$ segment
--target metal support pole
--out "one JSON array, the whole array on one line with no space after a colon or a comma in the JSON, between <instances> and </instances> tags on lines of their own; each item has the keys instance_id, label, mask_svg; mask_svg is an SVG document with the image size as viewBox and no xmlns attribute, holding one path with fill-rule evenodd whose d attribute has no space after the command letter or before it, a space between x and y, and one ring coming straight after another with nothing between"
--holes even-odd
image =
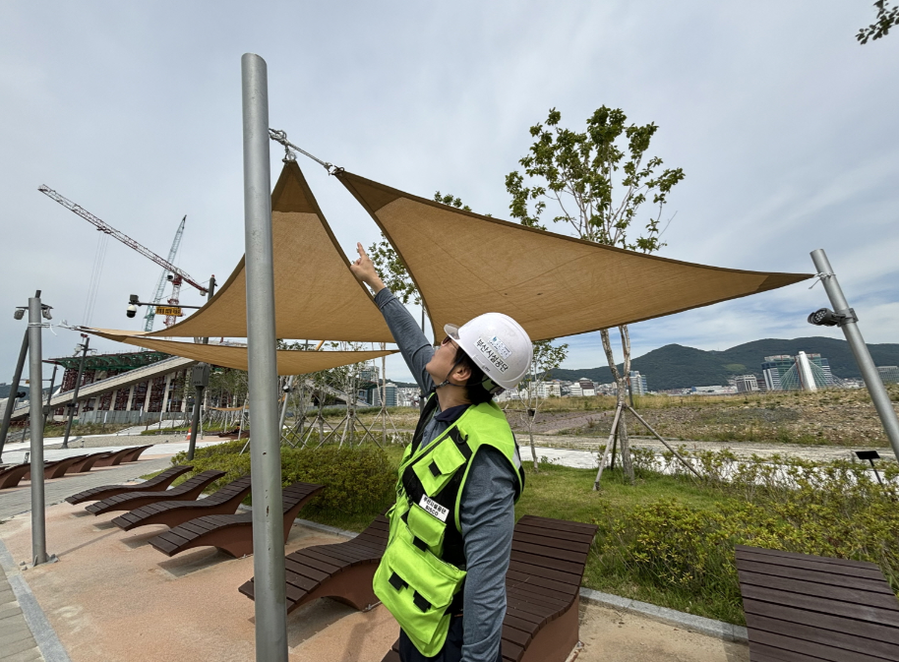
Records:
<instances>
[{"instance_id":1,"label":"metal support pole","mask_svg":"<svg viewBox=\"0 0 899 662\"><path fill-rule=\"evenodd\" d=\"M47 402L43 414L44 422L44 426L46 426L47 420L49 417L51 410L51 401L55 384L55 379L57 372L58 364L54 364L53 370L50 382L50 387L48 393Z\"/></svg>"},{"instance_id":2,"label":"metal support pole","mask_svg":"<svg viewBox=\"0 0 899 662\"><path fill-rule=\"evenodd\" d=\"M854 356L895 455L899 461L899 420L871 356L856 323L854 313L852 312L823 249L818 249L811 252L811 256L834 310L838 314L847 316L840 324Z\"/></svg>"},{"instance_id":3,"label":"metal support pole","mask_svg":"<svg viewBox=\"0 0 899 662\"><path fill-rule=\"evenodd\" d=\"M73 421L74 414L77 407L77 400L83 374L85 360L88 350L90 337L82 334L84 341L82 345L82 356L80 362L73 394L72 401L69 406L69 413L63 441L62 448L68 449L68 441Z\"/></svg>"},{"instance_id":4,"label":"metal support pole","mask_svg":"<svg viewBox=\"0 0 899 662\"><path fill-rule=\"evenodd\" d=\"M187 457L188 461L192 461L194 457L196 442L199 432L199 428L201 409L201 400L203 392L203 388L198 385L195 389L195 403L193 411L191 426L189 432L190 437Z\"/></svg>"},{"instance_id":5,"label":"metal support pole","mask_svg":"<svg viewBox=\"0 0 899 662\"><path fill-rule=\"evenodd\" d=\"M2 424L0 424L0 459L1 459L7 436L12 413L18 400L17 395L23 368L28 350L29 332L26 328L17 364L13 378L3 417Z\"/></svg>"},{"instance_id":6,"label":"metal support pole","mask_svg":"<svg viewBox=\"0 0 899 662\"><path fill-rule=\"evenodd\" d=\"M31 504L33 565L38 565L50 561L46 551L45 510L43 441L42 383L41 299L37 296L29 299L28 316L30 380L29 407L31 434Z\"/></svg>"},{"instance_id":7,"label":"metal support pole","mask_svg":"<svg viewBox=\"0 0 899 662\"><path fill-rule=\"evenodd\" d=\"M270 156L269 150L267 69L265 61L256 54L242 55L243 149L245 208L245 245L248 361L250 406L253 416L251 453L256 636L256 662L288 662L286 612L283 517L278 418L276 343L271 202Z\"/></svg>"}]
</instances>

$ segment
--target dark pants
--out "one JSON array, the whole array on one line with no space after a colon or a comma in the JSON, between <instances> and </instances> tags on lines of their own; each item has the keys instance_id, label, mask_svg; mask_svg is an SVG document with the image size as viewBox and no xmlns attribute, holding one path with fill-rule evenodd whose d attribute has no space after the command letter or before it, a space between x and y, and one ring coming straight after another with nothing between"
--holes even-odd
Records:
<instances>
[{"instance_id":1,"label":"dark pants","mask_svg":"<svg viewBox=\"0 0 899 662\"><path fill-rule=\"evenodd\" d=\"M400 630L399 651L401 662L459 662L462 657L463 633L463 619L461 614L451 618L449 630L445 644L439 653L432 657L427 657L421 654L402 629ZM501 649L497 656L497 662L502 662Z\"/></svg>"}]
</instances>

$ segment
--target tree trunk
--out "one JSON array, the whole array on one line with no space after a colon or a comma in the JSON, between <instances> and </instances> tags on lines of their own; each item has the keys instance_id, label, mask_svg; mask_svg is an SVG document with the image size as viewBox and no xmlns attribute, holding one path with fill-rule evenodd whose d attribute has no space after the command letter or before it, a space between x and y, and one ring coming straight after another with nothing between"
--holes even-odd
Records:
<instances>
[{"instance_id":1,"label":"tree trunk","mask_svg":"<svg viewBox=\"0 0 899 662\"><path fill-rule=\"evenodd\" d=\"M622 346L625 354L624 361L624 374L618 371L611 345L608 328L600 331L603 346L609 367L617 386L617 406L627 406L627 382L629 374L630 360L630 350L629 337L626 327L618 327L622 335ZM634 481L633 465L631 456L624 412L622 414L618 429L618 437L620 444L621 461L625 474L630 482Z\"/></svg>"},{"instance_id":2,"label":"tree trunk","mask_svg":"<svg viewBox=\"0 0 899 662\"><path fill-rule=\"evenodd\" d=\"M534 437L532 430L532 425L528 424L528 430L530 441L530 446L532 454L533 466L535 474L538 472L538 461L535 448Z\"/></svg>"}]
</instances>

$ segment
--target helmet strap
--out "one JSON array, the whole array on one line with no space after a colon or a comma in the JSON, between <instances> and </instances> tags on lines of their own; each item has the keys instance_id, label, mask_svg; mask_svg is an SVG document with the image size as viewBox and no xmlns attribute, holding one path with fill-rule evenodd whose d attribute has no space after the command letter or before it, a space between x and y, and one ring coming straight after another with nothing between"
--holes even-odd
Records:
<instances>
[{"instance_id":1,"label":"helmet strap","mask_svg":"<svg viewBox=\"0 0 899 662\"><path fill-rule=\"evenodd\" d=\"M439 384L434 387L434 391L447 385L451 385L458 386L450 383L450 378L452 374L461 362L463 358L457 358L451 367L447 374L445 379Z\"/></svg>"}]
</instances>

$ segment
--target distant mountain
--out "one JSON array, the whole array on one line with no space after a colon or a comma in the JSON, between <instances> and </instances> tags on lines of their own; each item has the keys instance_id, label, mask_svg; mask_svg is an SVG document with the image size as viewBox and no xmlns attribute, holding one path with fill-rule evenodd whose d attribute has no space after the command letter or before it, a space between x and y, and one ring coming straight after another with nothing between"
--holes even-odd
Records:
<instances>
[{"instance_id":1,"label":"distant mountain","mask_svg":"<svg viewBox=\"0 0 899 662\"><path fill-rule=\"evenodd\" d=\"M726 384L729 377L744 374L754 374L762 380L761 364L766 356L782 354L796 355L800 351L819 354L828 360L833 374L841 378L860 378L861 376L848 344L845 340L820 337L806 337L789 340L779 339L764 339L742 344L723 351L706 351L675 344L666 345L632 360L632 368L645 376L649 390L662 390L714 384ZM552 372L552 378L570 380L586 377L598 383L608 383L613 380L608 366L581 370L569 370L557 369ZM899 365L899 344L869 344L868 347L876 366Z\"/></svg>"}]
</instances>

